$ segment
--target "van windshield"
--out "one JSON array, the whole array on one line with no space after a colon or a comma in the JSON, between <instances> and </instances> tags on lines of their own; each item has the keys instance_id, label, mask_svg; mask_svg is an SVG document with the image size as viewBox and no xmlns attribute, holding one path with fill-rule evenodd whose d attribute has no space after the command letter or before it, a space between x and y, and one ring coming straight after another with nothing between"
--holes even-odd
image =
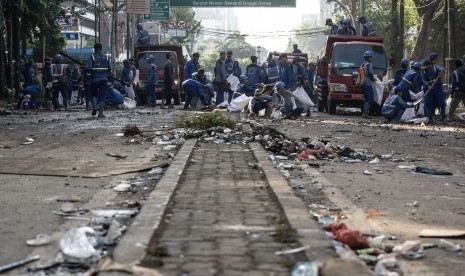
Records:
<instances>
[{"instance_id":1,"label":"van windshield","mask_svg":"<svg viewBox=\"0 0 465 276\"><path fill-rule=\"evenodd\" d=\"M365 45L344 44L342 45L337 45L334 50L333 68L336 74L341 75L351 75L362 65L364 61L363 56L364 52L369 50L373 52L373 57L372 62L375 75L382 76L387 75L387 60L385 52L383 46Z\"/></svg>"},{"instance_id":2,"label":"van windshield","mask_svg":"<svg viewBox=\"0 0 465 276\"><path fill-rule=\"evenodd\" d=\"M165 64L167 60L166 57L166 53L170 52L171 51L159 51L155 52L143 52L138 54L138 69L141 70L147 70L149 66L148 67L147 57L152 54L155 58L155 64L158 70L159 69L163 69ZM174 55L173 66L175 69L177 65L177 56L175 52L171 52L171 54Z\"/></svg>"}]
</instances>

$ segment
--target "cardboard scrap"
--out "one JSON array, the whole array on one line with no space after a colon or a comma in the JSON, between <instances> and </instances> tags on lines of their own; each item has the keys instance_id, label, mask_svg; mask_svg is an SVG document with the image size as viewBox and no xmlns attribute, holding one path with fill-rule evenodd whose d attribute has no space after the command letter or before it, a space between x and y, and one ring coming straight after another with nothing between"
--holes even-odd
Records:
<instances>
[{"instance_id":1,"label":"cardboard scrap","mask_svg":"<svg viewBox=\"0 0 465 276\"><path fill-rule=\"evenodd\" d=\"M452 238L465 237L465 230L458 230L440 229L422 229L418 236L421 237L435 237Z\"/></svg>"}]
</instances>

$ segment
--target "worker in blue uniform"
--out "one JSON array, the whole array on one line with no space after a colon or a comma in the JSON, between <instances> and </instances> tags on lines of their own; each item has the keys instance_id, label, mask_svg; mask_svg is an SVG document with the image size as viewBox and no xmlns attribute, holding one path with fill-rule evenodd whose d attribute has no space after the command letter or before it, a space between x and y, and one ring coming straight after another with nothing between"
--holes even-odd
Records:
<instances>
[{"instance_id":1,"label":"worker in blue uniform","mask_svg":"<svg viewBox=\"0 0 465 276\"><path fill-rule=\"evenodd\" d=\"M189 79L192 78L192 75L197 72L200 68L199 57L200 59L200 54L196 52L196 53L193 54L192 59L187 62L184 68L184 75L185 79Z\"/></svg>"},{"instance_id":2,"label":"worker in blue uniform","mask_svg":"<svg viewBox=\"0 0 465 276\"><path fill-rule=\"evenodd\" d=\"M91 71L91 84L92 106L92 116L95 116L97 113L97 103L98 105L98 117L105 117L103 110L105 105L105 101L107 90L107 86L110 77L112 77L111 69L111 65L107 55L102 52L102 45L99 43L95 43L94 48L94 54L92 54L88 60L87 69Z\"/></svg>"},{"instance_id":3,"label":"worker in blue uniform","mask_svg":"<svg viewBox=\"0 0 465 276\"><path fill-rule=\"evenodd\" d=\"M408 70L408 68L409 64L408 59L404 58L401 61L401 68L397 70L395 74L394 81L393 85L395 86L399 85L399 84L402 79L402 78Z\"/></svg>"}]
</instances>

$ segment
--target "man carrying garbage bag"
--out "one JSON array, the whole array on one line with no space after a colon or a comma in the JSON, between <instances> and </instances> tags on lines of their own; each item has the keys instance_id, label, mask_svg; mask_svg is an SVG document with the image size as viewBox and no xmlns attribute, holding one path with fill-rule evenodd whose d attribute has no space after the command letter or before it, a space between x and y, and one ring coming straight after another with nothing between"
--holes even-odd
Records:
<instances>
[{"instance_id":1,"label":"man carrying garbage bag","mask_svg":"<svg viewBox=\"0 0 465 276\"><path fill-rule=\"evenodd\" d=\"M388 97L383 105L382 110L382 116L389 121L401 122L401 118L407 108L412 108L413 104L409 102L407 104L402 98L402 90L394 90L394 92Z\"/></svg>"},{"instance_id":2,"label":"man carrying garbage bag","mask_svg":"<svg viewBox=\"0 0 465 276\"><path fill-rule=\"evenodd\" d=\"M284 119L285 118L291 119L299 117L304 111L305 106L290 90L286 90L286 86L284 82L281 81L276 83L274 90L278 93L274 93L273 97L273 101L277 106L281 112L285 115Z\"/></svg>"},{"instance_id":3,"label":"man carrying garbage bag","mask_svg":"<svg viewBox=\"0 0 465 276\"><path fill-rule=\"evenodd\" d=\"M183 91L187 94L187 98L185 102L184 109L188 111L189 107L192 109L196 109L199 97L201 101L205 108L209 106L209 101L208 90L212 89L212 85L203 85L199 82L193 79L188 79L182 83L182 87Z\"/></svg>"}]
</instances>

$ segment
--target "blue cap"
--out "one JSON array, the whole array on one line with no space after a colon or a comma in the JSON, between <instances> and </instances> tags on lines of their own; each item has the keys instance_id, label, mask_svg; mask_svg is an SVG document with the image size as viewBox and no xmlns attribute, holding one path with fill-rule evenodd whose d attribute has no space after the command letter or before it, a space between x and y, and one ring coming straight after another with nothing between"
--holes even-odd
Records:
<instances>
[{"instance_id":1,"label":"blue cap","mask_svg":"<svg viewBox=\"0 0 465 276\"><path fill-rule=\"evenodd\" d=\"M276 65L276 61L273 59L271 59L268 63L268 67L275 67Z\"/></svg>"},{"instance_id":2,"label":"blue cap","mask_svg":"<svg viewBox=\"0 0 465 276\"><path fill-rule=\"evenodd\" d=\"M420 62L414 62L413 66L412 67L417 70L420 70L422 65Z\"/></svg>"},{"instance_id":3,"label":"blue cap","mask_svg":"<svg viewBox=\"0 0 465 276\"><path fill-rule=\"evenodd\" d=\"M56 54L54 58L56 62L57 61L61 61L63 59L62 56L63 55L57 54Z\"/></svg>"},{"instance_id":4,"label":"blue cap","mask_svg":"<svg viewBox=\"0 0 465 276\"><path fill-rule=\"evenodd\" d=\"M129 60L125 59L124 61L123 59L123 64L126 64L124 65L129 64Z\"/></svg>"},{"instance_id":5,"label":"blue cap","mask_svg":"<svg viewBox=\"0 0 465 276\"><path fill-rule=\"evenodd\" d=\"M293 58L293 62L300 62L300 58L301 57L297 56Z\"/></svg>"},{"instance_id":6,"label":"blue cap","mask_svg":"<svg viewBox=\"0 0 465 276\"><path fill-rule=\"evenodd\" d=\"M227 55L232 55L233 54L232 50L228 50L227 53Z\"/></svg>"},{"instance_id":7,"label":"blue cap","mask_svg":"<svg viewBox=\"0 0 465 276\"><path fill-rule=\"evenodd\" d=\"M275 90L281 89L286 87L285 83L281 81L280 81L276 83L274 87Z\"/></svg>"},{"instance_id":8,"label":"blue cap","mask_svg":"<svg viewBox=\"0 0 465 276\"><path fill-rule=\"evenodd\" d=\"M136 28L138 29L142 29L143 27L141 23L137 23Z\"/></svg>"},{"instance_id":9,"label":"blue cap","mask_svg":"<svg viewBox=\"0 0 465 276\"><path fill-rule=\"evenodd\" d=\"M373 57L373 52L371 51L365 51L364 53L364 57Z\"/></svg>"},{"instance_id":10,"label":"blue cap","mask_svg":"<svg viewBox=\"0 0 465 276\"><path fill-rule=\"evenodd\" d=\"M155 57L153 55L149 55L147 58L148 62L154 62L155 61Z\"/></svg>"},{"instance_id":11,"label":"blue cap","mask_svg":"<svg viewBox=\"0 0 465 276\"><path fill-rule=\"evenodd\" d=\"M439 58L438 57L438 54L436 53L431 53L429 57L430 60L435 59Z\"/></svg>"},{"instance_id":12,"label":"blue cap","mask_svg":"<svg viewBox=\"0 0 465 276\"><path fill-rule=\"evenodd\" d=\"M365 24L367 21L365 17L363 16L361 16L358 21L360 23Z\"/></svg>"},{"instance_id":13,"label":"blue cap","mask_svg":"<svg viewBox=\"0 0 465 276\"><path fill-rule=\"evenodd\" d=\"M407 66L409 63L407 58L403 58L401 61L401 65L403 65Z\"/></svg>"},{"instance_id":14,"label":"blue cap","mask_svg":"<svg viewBox=\"0 0 465 276\"><path fill-rule=\"evenodd\" d=\"M345 25L351 25L351 23L350 19L346 19L344 20L343 20L342 24Z\"/></svg>"},{"instance_id":15,"label":"blue cap","mask_svg":"<svg viewBox=\"0 0 465 276\"><path fill-rule=\"evenodd\" d=\"M248 80L248 77L245 75L240 75L239 79L242 83L243 80Z\"/></svg>"}]
</instances>

